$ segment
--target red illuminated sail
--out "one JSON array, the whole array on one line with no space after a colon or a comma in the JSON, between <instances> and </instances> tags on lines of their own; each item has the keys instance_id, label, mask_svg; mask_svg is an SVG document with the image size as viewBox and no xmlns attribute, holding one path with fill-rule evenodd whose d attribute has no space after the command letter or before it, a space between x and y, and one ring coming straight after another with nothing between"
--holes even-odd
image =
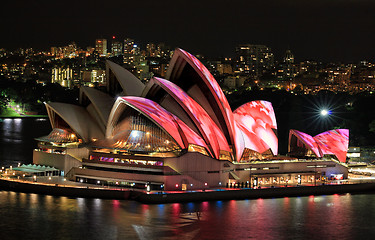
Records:
<instances>
[{"instance_id":1,"label":"red illuminated sail","mask_svg":"<svg viewBox=\"0 0 375 240\"><path fill-rule=\"evenodd\" d=\"M214 153L216 158L219 158L220 154L220 150L230 151L228 144L222 132L204 109L180 88L175 84L167 80L159 78L153 78L153 81L160 86L166 91L177 101L190 117L196 125L196 126L200 131L203 137L211 148Z\"/></svg>"},{"instance_id":2,"label":"red illuminated sail","mask_svg":"<svg viewBox=\"0 0 375 240\"><path fill-rule=\"evenodd\" d=\"M317 143L319 146L323 154L332 154L336 156L340 162L346 162L346 156L348 148L349 140L349 130L347 129L334 129L336 130L332 130L324 132L315 136L314 138Z\"/></svg>"},{"instance_id":3,"label":"red illuminated sail","mask_svg":"<svg viewBox=\"0 0 375 240\"><path fill-rule=\"evenodd\" d=\"M278 140L275 132L277 128L276 120L274 111L271 103L266 101L252 101L241 106L234 111L234 116L235 120L239 126L243 133L245 140L245 147L261 153L271 149L273 154L277 156L278 150Z\"/></svg>"}]
</instances>

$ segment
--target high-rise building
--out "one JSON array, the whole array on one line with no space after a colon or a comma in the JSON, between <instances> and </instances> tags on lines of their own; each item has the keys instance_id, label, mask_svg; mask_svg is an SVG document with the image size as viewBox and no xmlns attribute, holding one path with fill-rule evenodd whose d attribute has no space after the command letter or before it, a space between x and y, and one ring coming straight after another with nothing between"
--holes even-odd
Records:
<instances>
[{"instance_id":1,"label":"high-rise building","mask_svg":"<svg viewBox=\"0 0 375 240\"><path fill-rule=\"evenodd\" d=\"M274 67L274 55L269 47L263 45L243 44L236 47L237 63L237 71L241 73L254 75L255 76L262 76L266 72Z\"/></svg>"},{"instance_id":2,"label":"high-rise building","mask_svg":"<svg viewBox=\"0 0 375 240\"><path fill-rule=\"evenodd\" d=\"M106 56L107 54L107 39L96 39L95 48L95 49L101 57L102 56Z\"/></svg>"},{"instance_id":3,"label":"high-rise building","mask_svg":"<svg viewBox=\"0 0 375 240\"><path fill-rule=\"evenodd\" d=\"M112 46L111 50L112 56L118 56L123 54L123 46L121 42L115 41L116 42L112 42Z\"/></svg>"},{"instance_id":4,"label":"high-rise building","mask_svg":"<svg viewBox=\"0 0 375 240\"><path fill-rule=\"evenodd\" d=\"M136 44L135 43L133 39L127 38L124 41L124 63L126 67L133 67L138 64L139 64L140 49L138 45Z\"/></svg>"},{"instance_id":5,"label":"high-rise building","mask_svg":"<svg viewBox=\"0 0 375 240\"><path fill-rule=\"evenodd\" d=\"M168 58L170 58L170 51L171 51L169 47L164 44L166 43L160 43L158 44L157 45L157 50L156 48L157 53L157 57Z\"/></svg>"},{"instance_id":6,"label":"high-rise building","mask_svg":"<svg viewBox=\"0 0 375 240\"><path fill-rule=\"evenodd\" d=\"M146 46L146 56L149 57L155 57L156 54L155 53L156 47L154 43L148 43Z\"/></svg>"},{"instance_id":7,"label":"high-rise building","mask_svg":"<svg viewBox=\"0 0 375 240\"><path fill-rule=\"evenodd\" d=\"M112 56L118 56L123 54L123 44L120 42L116 40L115 36L112 37L111 52Z\"/></svg>"},{"instance_id":8,"label":"high-rise building","mask_svg":"<svg viewBox=\"0 0 375 240\"><path fill-rule=\"evenodd\" d=\"M290 52L292 51L288 49L285 54L284 59L283 59L285 63L289 64L293 64L294 62L294 56L292 52Z\"/></svg>"},{"instance_id":9,"label":"high-rise building","mask_svg":"<svg viewBox=\"0 0 375 240\"><path fill-rule=\"evenodd\" d=\"M124 40L124 55L131 53L131 52L133 48L134 43L135 45L134 39L127 38L125 39Z\"/></svg>"},{"instance_id":10,"label":"high-rise building","mask_svg":"<svg viewBox=\"0 0 375 240\"><path fill-rule=\"evenodd\" d=\"M285 80L293 80L296 74L296 70L294 64L294 56L292 52L288 49L285 54L282 65L282 78Z\"/></svg>"}]
</instances>

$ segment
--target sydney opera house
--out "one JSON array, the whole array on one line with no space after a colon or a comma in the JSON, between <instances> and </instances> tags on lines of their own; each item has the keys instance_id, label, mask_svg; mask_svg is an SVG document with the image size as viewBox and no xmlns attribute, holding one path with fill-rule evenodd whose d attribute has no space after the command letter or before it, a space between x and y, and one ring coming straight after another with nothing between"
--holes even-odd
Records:
<instances>
[{"instance_id":1,"label":"sydney opera house","mask_svg":"<svg viewBox=\"0 0 375 240\"><path fill-rule=\"evenodd\" d=\"M289 140L289 156L278 156L277 124L274 111L271 103L266 101L253 101L245 104L233 111L218 83L207 69L196 57L181 49L176 49L168 70L166 79L153 78L145 85L127 70L112 62L107 61L106 77L106 88L101 90L87 87L80 87L79 105L52 102L46 104L52 130L49 135L38 138L38 148L34 152L34 163L44 165L52 166L60 170L69 180L102 185L116 185L126 187L141 188L149 187L155 190L188 190L214 187L312 183L336 176L347 177L347 169L344 164L348 143L348 130L333 130L318 135L314 137L296 130L291 130Z\"/></svg>"}]
</instances>

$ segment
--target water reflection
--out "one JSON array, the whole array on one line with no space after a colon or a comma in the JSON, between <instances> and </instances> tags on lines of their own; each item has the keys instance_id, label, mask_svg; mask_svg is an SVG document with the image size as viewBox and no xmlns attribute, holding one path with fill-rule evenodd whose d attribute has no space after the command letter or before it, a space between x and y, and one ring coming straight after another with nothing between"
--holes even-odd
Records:
<instances>
[{"instance_id":1,"label":"water reflection","mask_svg":"<svg viewBox=\"0 0 375 240\"><path fill-rule=\"evenodd\" d=\"M0 191L0 210L4 220L1 224L0 239L8 239L21 237L25 239L35 239L35 235L41 237L37 239L122 239L126 238L137 239L242 239L246 238L265 239L300 239L304 238L313 239L321 238L326 239L335 238L362 237L366 234L375 234L375 230L371 226L375 211L370 206L374 207L375 195L351 195L315 196L295 198L263 199L236 201L223 201L196 203L153 205L146 205L127 201L57 197Z\"/></svg>"},{"instance_id":2,"label":"water reflection","mask_svg":"<svg viewBox=\"0 0 375 240\"><path fill-rule=\"evenodd\" d=\"M9 143L20 143L22 142L20 133L21 133L22 128L21 119L5 119L3 122L3 141Z\"/></svg>"},{"instance_id":3,"label":"water reflection","mask_svg":"<svg viewBox=\"0 0 375 240\"><path fill-rule=\"evenodd\" d=\"M0 166L8 166L12 165L14 166L20 163L25 163L27 164L32 162L32 158L33 150L36 146L36 142L34 138L47 135L51 130L50 125L48 121L38 121L37 119L29 118L22 118L13 119L7 118L0 122L0 129L3 131L0 131Z\"/></svg>"}]
</instances>

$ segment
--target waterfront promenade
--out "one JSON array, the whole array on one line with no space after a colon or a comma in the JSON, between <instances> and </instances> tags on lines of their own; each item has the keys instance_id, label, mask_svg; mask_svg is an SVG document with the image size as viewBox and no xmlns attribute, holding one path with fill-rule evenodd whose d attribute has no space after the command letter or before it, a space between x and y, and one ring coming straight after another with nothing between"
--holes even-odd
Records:
<instances>
[{"instance_id":1,"label":"waterfront promenade","mask_svg":"<svg viewBox=\"0 0 375 240\"><path fill-rule=\"evenodd\" d=\"M59 196L76 197L109 199L128 200L133 200L145 203L161 203L184 202L193 202L223 200L255 199L260 198L297 197L299 196L322 195L352 193L375 193L375 181L372 179L361 179L350 181L333 182L328 184L316 186L311 185L293 186L282 186L264 187L255 189L251 188L218 188L189 191L152 191L148 192L143 190L110 186L93 185L76 182L68 181L61 177L38 177L37 182L33 178L25 179L17 179L5 177L0 178L0 190L41 194Z\"/></svg>"}]
</instances>

